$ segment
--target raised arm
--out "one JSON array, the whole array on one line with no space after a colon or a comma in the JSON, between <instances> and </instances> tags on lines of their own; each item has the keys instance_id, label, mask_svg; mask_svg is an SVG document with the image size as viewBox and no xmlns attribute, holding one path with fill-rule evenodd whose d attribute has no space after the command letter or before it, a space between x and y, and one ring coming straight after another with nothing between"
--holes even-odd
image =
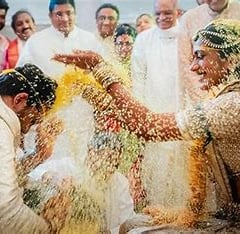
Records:
<instances>
[{"instance_id":1,"label":"raised arm","mask_svg":"<svg viewBox=\"0 0 240 234\"><path fill-rule=\"evenodd\" d=\"M89 51L85 52L77 51L79 52L71 55L56 55L54 59L65 64L73 64L83 69L90 69L98 82L102 84L103 86L113 99L111 102L110 107L116 111L115 115L122 124L126 128L148 141L165 141L181 139L181 134L178 128L174 113L157 114L152 112L135 100L125 88L121 84L120 80L112 71L110 66L106 64L98 54ZM88 100L100 95L93 95L94 90L93 87L89 95L83 95ZM91 99L89 103L93 104L94 103Z\"/></svg>"}]
</instances>

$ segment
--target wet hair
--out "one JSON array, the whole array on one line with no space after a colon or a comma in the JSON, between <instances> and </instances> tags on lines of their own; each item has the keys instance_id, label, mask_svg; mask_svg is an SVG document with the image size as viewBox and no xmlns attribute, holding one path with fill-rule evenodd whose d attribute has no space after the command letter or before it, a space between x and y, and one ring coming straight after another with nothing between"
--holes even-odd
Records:
<instances>
[{"instance_id":1,"label":"wet hair","mask_svg":"<svg viewBox=\"0 0 240 234\"><path fill-rule=\"evenodd\" d=\"M127 34L128 35L132 37L134 41L137 35L136 29L130 25L125 23L123 24L118 25L116 29L115 28L114 37L114 42L116 42L116 40L119 36Z\"/></svg>"},{"instance_id":2,"label":"wet hair","mask_svg":"<svg viewBox=\"0 0 240 234\"><path fill-rule=\"evenodd\" d=\"M51 13L54 9L55 5L70 4L74 9L75 10L76 10L75 1L73 0L50 0L49 5L49 12Z\"/></svg>"},{"instance_id":3,"label":"wet hair","mask_svg":"<svg viewBox=\"0 0 240 234\"><path fill-rule=\"evenodd\" d=\"M35 22L35 21L31 13L27 10L21 9L23 10L19 10L12 15L12 17L11 26L14 31L16 31L16 21L19 15L24 14L24 13L29 15L31 18L34 24Z\"/></svg>"},{"instance_id":4,"label":"wet hair","mask_svg":"<svg viewBox=\"0 0 240 234\"><path fill-rule=\"evenodd\" d=\"M193 40L195 42L199 41L201 43L210 48L216 49L222 59L234 59L235 65L235 71L239 76L240 74L240 21L236 20L226 19L219 19L214 21L209 24L203 29L199 30L194 37Z\"/></svg>"},{"instance_id":5,"label":"wet hair","mask_svg":"<svg viewBox=\"0 0 240 234\"><path fill-rule=\"evenodd\" d=\"M120 15L118 7L110 3L105 3L103 4L96 10L95 17L97 19L99 12L103 9L109 8L113 10L117 13L117 20L119 20L119 15Z\"/></svg>"},{"instance_id":6,"label":"wet hair","mask_svg":"<svg viewBox=\"0 0 240 234\"><path fill-rule=\"evenodd\" d=\"M9 8L9 7L8 3L4 0L0 0L0 9L3 9L7 12Z\"/></svg>"},{"instance_id":7,"label":"wet hair","mask_svg":"<svg viewBox=\"0 0 240 234\"><path fill-rule=\"evenodd\" d=\"M27 103L28 106L36 106L37 110L41 110L42 106L47 106L45 107L51 108L56 98L55 92L57 87L57 83L49 77L44 74L38 67L32 64L26 64L23 66L19 66L14 69L4 70L0 75L0 95L14 96L19 93L24 92L28 94L28 98Z\"/></svg>"}]
</instances>

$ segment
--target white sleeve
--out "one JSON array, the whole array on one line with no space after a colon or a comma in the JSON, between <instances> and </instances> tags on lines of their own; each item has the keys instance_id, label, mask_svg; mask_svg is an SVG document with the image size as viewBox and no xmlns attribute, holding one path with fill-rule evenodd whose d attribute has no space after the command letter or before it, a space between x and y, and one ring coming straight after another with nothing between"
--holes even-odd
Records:
<instances>
[{"instance_id":1,"label":"white sleeve","mask_svg":"<svg viewBox=\"0 0 240 234\"><path fill-rule=\"evenodd\" d=\"M23 234L28 233L49 233L49 228L45 220L33 212L30 208L23 203L22 194L22 189L18 186L16 170L15 169L15 156L14 139L12 134L4 121L0 120L0 136L5 136L0 139L0 196L0 233L19 233Z\"/></svg>"},{"instance_id":2,"label":"white sleeve","mask_svg":"<svg viewBox=\"0 0 240 234\"><path fill-rule=\"evenodd\" d=\"M145 85L144 85L146 78L146 69L147 71L146 57L144 49L144 38L139 35L134 43L131 60L131 65L132 85L132 89L134 97L142 99L143 98L142 96L144 92L144 89Z\"/></svg>"}]
</instances>

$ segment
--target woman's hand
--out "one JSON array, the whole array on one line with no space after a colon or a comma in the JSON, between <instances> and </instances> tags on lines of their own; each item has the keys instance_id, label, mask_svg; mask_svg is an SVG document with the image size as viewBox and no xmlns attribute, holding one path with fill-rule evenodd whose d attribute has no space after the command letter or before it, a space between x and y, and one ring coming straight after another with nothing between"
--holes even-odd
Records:
<instances>
[{"instance_id":1,"label":"woman's hand","mask_svg":"<svg viewBox=\"0 0 240 234\"><path fill-rule=\"evenodd\" d=\"M74 50L72 54L57 54L52 58L55 60L59 62L61 62L67 65L69 64L74 65L82 69L87 70L91 70L98 64L103 61L103 58L98 54L94 52L90 51L88 51Z\"/></svg>"}]
</instances>

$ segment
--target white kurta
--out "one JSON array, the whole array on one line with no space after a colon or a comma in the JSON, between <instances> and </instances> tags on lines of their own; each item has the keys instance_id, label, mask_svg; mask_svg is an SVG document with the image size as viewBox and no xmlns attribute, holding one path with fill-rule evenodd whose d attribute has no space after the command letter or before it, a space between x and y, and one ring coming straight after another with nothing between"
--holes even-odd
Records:
<instances>
[{"instance_id":1,"label":"white kurta","mask_svg":"<svg viewBox=\"0 0 240 234\"><path fill-rule=\"evenodd\" d=\"M182 16L180 21L178 49L179 49L179 60L180 88L180 101L183 107L189 99L185 100L187 91L187 99L189 96L192 101L197 101L206 95L204 92L200 91L199 86L198 80L195 73L190 71L190 67L192 56L192 39L195 34L198 30L203 28L214 19L222 18L231 19L236 19L240 20L240 2L235 0L230 0L227 8L223 10L220 14L211 10L207 4L203 4L195 8L188 11Z\"/></svg>"},{"instance_id":2,"label":"white kurta","mask_svg":"<svg viewBox=\"0 0 240 234\"><path fill-rule=\"evenodd\" d=\"M19 233L23 234L28 233L49 233L48 226L44 219L37 215L28 207L23 203L22 195L22 189L18 186L17 175L15 166L16 152L18 146L19 148L20 138L20 123L15 113L11 109L7 107L0 98L0 132L1 136L0 145L0 202L0 233L8 233L15 234Z\"/></svg>"},{"instance_id":3,"label":"white kurta","mask_svg":"<svg viewBox=\"0 0 240 234\"><path fill-rule=\"evenodd\" d=\"M32 35L27 41L22 51L18 61L17 65L22 65L29 62L34 64L41 68L45 73L53 78L57 76L62 74L66 68L64 64L52 60L53 56L58 53L61 54L72 53L73 49L90 50L101 52L101 47L93 34L89 32L82 30L75 26L73 31L66 37L62 33L58 31L52 26Z\"/></svg>"},{"instance_id":4,"label":"white kurta","mask_svg":"<svg viewBox=\"0 0 240 234\"><path fill-rule=\"evenodd\" d=\"M132 68L133 90L134 96L154 112L176 112L176 98L177 96L176 89L178 73L177 58L177 26L167 30L161 30L156 26L139 34L136 39L133 50L132 59ZM184 185L185 177L185 164L184 160L179 160L179 156L180 152L178 148L179 143L173 142L163 143L147 143L144 151L143 172L143 176L145 183L148 198L152 205L170 205L182 203L182 197L187 190ZM175 178L178 173L178 182Z\"/></svg>"}]
</instances>

